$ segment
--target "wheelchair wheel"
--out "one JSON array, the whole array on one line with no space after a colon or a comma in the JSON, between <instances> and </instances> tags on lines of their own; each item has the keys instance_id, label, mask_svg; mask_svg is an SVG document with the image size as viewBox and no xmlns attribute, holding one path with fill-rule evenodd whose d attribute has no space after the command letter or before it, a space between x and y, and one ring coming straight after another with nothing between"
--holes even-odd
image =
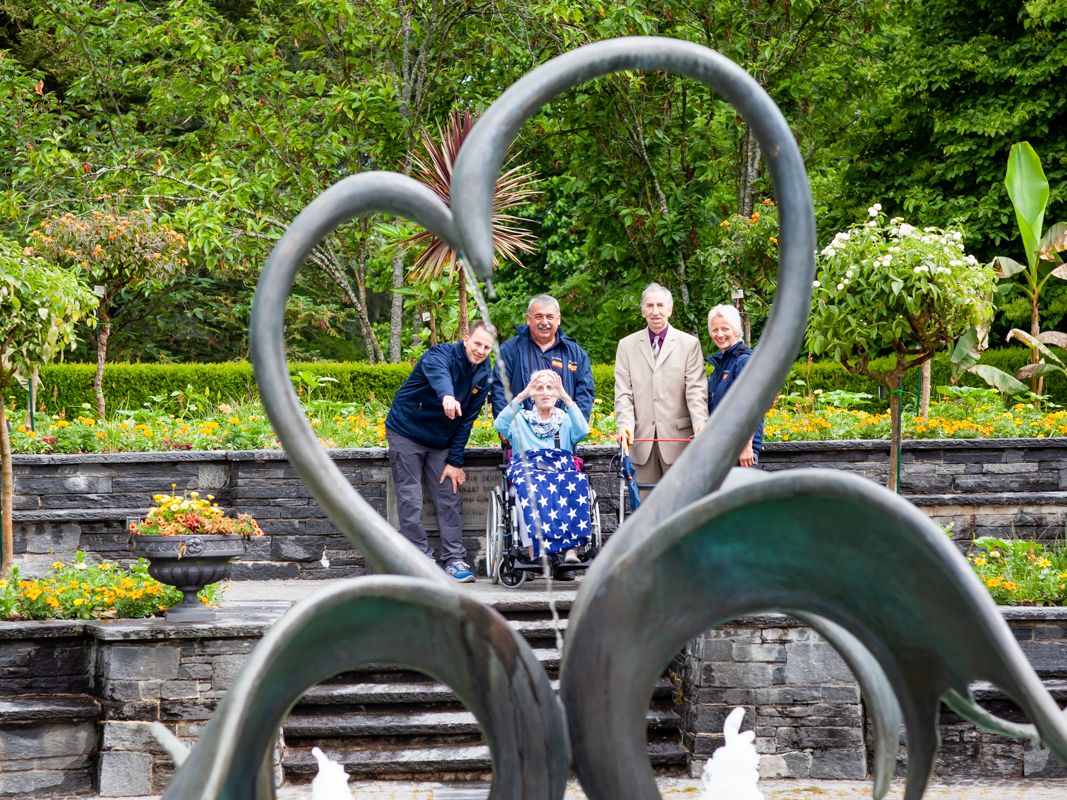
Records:
<instances>
[{"instance_id":1,"label":"wheelchair wheel","mask_svg":"<svg viewBox=\"0 0 1067 800\"><path fill-rule=\"evenodd\" d=\"M485 555L485 569L486 575L495 585L499 580L498 569L501 561L506 525L503 500L500 487L495 487L490 494L486 526Z\"/></svg>"},{"instance_id":2,"label":"wheelchair wheel","mask_svg":"<svg viewBox=\"0 0 1067 800\"><path fill-rule=\"evenodd\" d=\"M602 535L601 520L597 493L590 487L590 512L591 534L590 546L598 553L602 547Z\"/></svg>"},{"instance_id":3,"label":"wheelchair wheel","mask_svg":"<svg viewBox=\"0 0 1067 800\"><path fill-rule=\"evenodd\" d=\"M500 560L497 570L497 576L493 582L499 581L500 583L509 588L518 588L526 581L527 576L525 571L514 568L514 563L511 557L506 557Z\"/></svg>"}]
</instances>

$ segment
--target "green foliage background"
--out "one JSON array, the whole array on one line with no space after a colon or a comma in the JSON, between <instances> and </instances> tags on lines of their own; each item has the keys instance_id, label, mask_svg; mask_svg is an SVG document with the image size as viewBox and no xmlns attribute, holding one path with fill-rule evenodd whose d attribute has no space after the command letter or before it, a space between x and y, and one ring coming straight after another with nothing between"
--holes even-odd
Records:
<instances>
[{"instance_id":1,"label":"green foliage background","mask_svg":"<svg viewBox=\"0 0 1067 800\"><path fill-rule=\"evenodd\" d=\"M678 0L403 0L256 0L137 4L115 0L0 0L0 197L0 233L20 243L50 214L147 208L187 237L190 266L183 281L166 293L125 307L110 346L115 360L194 363L244 359L252 293L260 267L288 223L320 192L347 175L378 169L404 171L421 128L433 129L453 110L481 111L524 72L575 46L620 35L669 35L715 48L756 76L789 120L809 170L822 241L860 219L873 202L917 226L960 227L968 250L983 262L1018 249L1002 175L1010 144L1028 138L1040 154L1053 190L1046 222L1067 218L1067 8L1051 0L793 0L787 3L716 0L695 4ZM754 262L729 263L739 252L763 262L775 254L762 241L739 244L721 222L749 214L774 193L764 168L746 168L751 135L733 109L696 82L658 73L627 73L597 80L561 95L520 130L511 155L540 176L540 197L523 211L542 248L524 264L500 268L492 314L503 330L521 321L528 296L547 291L561 298L564 327L600 362L611 362L618 339L641 325L636 301L644 284L657 279L675 292L677 326L705 337L704 316L740 279L753 302L753 338L758 340L770 287ZM420 353L423 312L453 319L455 307L433 307L400 290L412 255L391 249L405 228L378 217L342 226L309 260L297 279L286 323L293 359L399 361ZM993 342L1025 318L1024 303L1010 292L1001 297ZM1049 289L1042 327L1061 330L1067 310L1067 285ZM72 358L90 360L84 346Z\"/></svg>"}]
</instances>

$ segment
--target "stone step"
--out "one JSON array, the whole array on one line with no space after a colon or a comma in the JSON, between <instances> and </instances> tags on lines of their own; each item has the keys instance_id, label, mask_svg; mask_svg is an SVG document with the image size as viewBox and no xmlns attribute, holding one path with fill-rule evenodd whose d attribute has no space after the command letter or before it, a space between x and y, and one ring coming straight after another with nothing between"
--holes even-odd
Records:
<instances>
[{"instance_id":1,"label":"stone step","mask_svg":"<svg viewBox=\"0 0 1067 800\"><path fill-rule=\"evenodd\" d=\"M464 710L434 710L416 711L403 709L380 711L354 711L345 713L313 714L291 714L284 724L284 740L290 745L301 739L316 739L350 737L426 736L443 737L461 734L482 734L474 714ZM646 716L649 731L659 733L677 730L679 722L678 716L672 711L663 709L651 709Z\"/></svg>"},{"instance_id":2,"label":"stone step","mask_svg":"<svg viewBox=\"0 0 1067 800\"><path fill-rule=\"evenodd\" d=\"M296 706L296 710L312 706L363 706L383 704L425 704L458 702L452 690L443 684L426 680L415 673L409 673L421 679L408 682L377 682L327 683L318 685L309 690ZM654 687L653 700L662 701L670 698L673 688L667 678L661 678ZM559 680L551 680L552 689L558 692Z\"/></svg>"},{"instance_id":3,"label":"stone step","mask_svg":"<svg viewBox=\"0 0 1067 800\"><path fill-rule=\"evenodd\" d=\"M354 776L388 776L396 780L407 777L429 780L446 776L488 775L491 768L489 749L486 744L462 744L453 746L439 745L419 745L408 747L389 746L352 751L343 751L320 746L328 756L342 764L347 772ZM282 765L288 779L303 780L317 772L317 765L309 747L287 747L282 759ZM678 742L652 741L649 745L649 754L652 765L657 768L675 770L685 765L686 753Z\"/></svg>"},{"instance_id":4,"label":"stone step","mask_svg":"<svg viewBox=\"0 0 1067 800\"><path fill-rule=\"evenodd\" d=\"M991 682L979 681L970 686L975 699L980 703L994 701L1007 700L1013 702L1000 688ZM1067 679L1046 679L1042 681L1045 687L1055 700L1062 704L1067 701Z\"/></svg>"},{"instance_id":5,"label":"stone step","mask_svg":"<svg viewBox=\"0 0 1067 800\"><path fill-rule=\"evenodd\" d=\"M406 668L387 664L366 664L356 669L348 670L309 690L307 697L326 687L331 687L354 683L395 683L424 682L426 679L424 675ZM559 668L560 658L557 650L553 647L540 647L534 646L530 649L544 669L554 678Z\"/></svg>"}]
</instances>

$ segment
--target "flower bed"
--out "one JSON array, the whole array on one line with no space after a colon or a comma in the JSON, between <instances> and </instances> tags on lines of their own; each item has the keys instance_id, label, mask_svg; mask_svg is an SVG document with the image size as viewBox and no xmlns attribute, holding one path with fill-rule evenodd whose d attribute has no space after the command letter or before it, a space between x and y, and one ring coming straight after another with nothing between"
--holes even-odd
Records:
<instances>
[{"instance_id":1,"label":"flower bed","mask_svg":"<svg viewBox=\"0 0 1067 800\"><path fill-rule=\"evenodd\" d=\"M1059 606L1067 605L1067 540L1058 540L1050 544L1021 539L1005 539L994 537L983 537L975 539L967 555L968 561L981 579L998 605Z\"/></svg>"},{"instance_id":2,"label":"flower bed","mask_svg":"<svg viewBox=\"0 0 1067 800\"><path fill-rule=\"evenodd\" d=\"M222 403L196 414L166 414L145 410L121 413L106 421L82 415L70 419L38 414L34 431L21 424L12 430L13 453L145 452L175 450L247 450L279 448L279 444L260 403L252 402L241 405ZM908 412L904 418L904 439L1042 438L1067 436L1067 409L1041 407L1032 402L1006 406L992 390L949 388L945 399L932 403L929 417L924 420ZM889 430L889 413L870 408L871 395L841 391L821 392L806 394L781 395L766 417L765 440L769 441L887 439ZM333 448L384 447L387 406L379 403L349 404L322 401L308 404L308 419L323 446ZM591 420L591 434L583 445L612 444L616 432L611 410L597 401ZM487 409L475 422L469 446L494 446L499 441Z\"/></svg>"},{"instance_id":3,"label":"flower bed","mask_svg":"<svg viewBox=\"0 0 1067 800\"><path fill-rule=\"evenodd\" d=\"M22 579L17 566L13 568L10 580L0 580L0 620L20 620L119 618L141 618L159 615L182 599L182 593L176 588L164 585L148 575L148 562L141 558L126 569L106 561L99 564L87 564L84 552L79 551L71 563L55 562L47 574L36 578ZM224 589L222 584L213 584L200 593L199 598L206 605L219 605Z\"/></svg>"}]
</instances>

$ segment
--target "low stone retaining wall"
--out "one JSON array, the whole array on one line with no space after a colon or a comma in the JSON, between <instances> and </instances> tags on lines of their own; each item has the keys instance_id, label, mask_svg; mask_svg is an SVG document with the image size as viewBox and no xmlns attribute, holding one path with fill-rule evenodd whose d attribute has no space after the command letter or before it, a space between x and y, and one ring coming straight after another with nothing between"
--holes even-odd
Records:
<instances>
[{"instance_id":1,"label":"low stone retaining wall","mask_svg":"<svg viewBox=\"0 0 1067 800\"><path fill-rule=\"evenodd\" d=\"M754 729L761 758L760 769L763 778L862 779L870 774L873 748L858 687L843 660L820 635L784 615L768 614L744 618L695 638L675 661L676 683L682 698L682 741L691 755L690 773L697 777L712 752L723 743L722 724L727 714L738 705L747 708L742 729ZM1067 766L1045 748L987 733L943 707L940 727L942 744L936 767L938 777L1067 778ZM1028 659L1061 706L1067 703L1067 609L1001 608ZM1017 706L994 687L983 684L974 691L983 706L999 716L1018 722L1026 722ZM902 739L898 775L906 768L906 749Z\"/></svg>"},{"instance_id":2,"label":"low stone retaining wall","mask_svg":"<svg viewBox=\"0 0 1067 800\"><path fill-rule=\"evenodd\" d=\"M149 723L159 720L187 742L195 740L256 643L281 611L281 606L242 613L217 623L178 626L155 620L28 623L0 622L0 797L71 795L134 796L159 793L174 774L170 760L150 736ZM684 743L690 754L690 774L697 775L720 740L723 717L737 704L747 708L744 729L756 730L763 777L862 779L869 775L872 746L858 689L837 653L809 629L782 615L770 614L744 618L699 636L676 658L673 668ZM938 776L1041 778L1067 776L1067 768L1045 750L981 732L946 711L942 717L943 748L936 767ZM1067 609L1001 609L1032 664L1062 704L1067 696ZM978 690L985 706L1004 717L1020 719L1016 707L991 686ZM51 680L61 693L40 697Z\"/></svg>"},{"instance_id":3,"label":"low stone retaining wall","mask_svg":"<svg viewBox=\"0 0 1067 800\"><path fill-rule=\"evenodd\" d=\"M98 558L122 561L131 558L124 521L144 514L153 493L194 490L215 495L222 507L254 515L266 533L234 567L234 579L321 578L364 574L365 561L322 513L280 451L247 451L15 456L15 553L31 573L81 548ZM1018 535L1044 538L1063 536L1067 522L1067 439L1023 440L963 440L906 442L903 454L901 492L941 524L951 523L959 535ZM847 442L793 442L768 444L761 464L766 471L818 467L847 470L885 484L889 445L875 441ZM474 562L481 559L488 491L500 481L500 450L478 447L468 451L464 493L466 545ZM332 451L335 463L380 514L395 519L393 493L386 452L382 449ZM619 488L610 447L580 448L600 503L601 519L607 536L616 528ZM436 528L429 503L425 516L428 529Z\"/></svg>"}]
</instances>

